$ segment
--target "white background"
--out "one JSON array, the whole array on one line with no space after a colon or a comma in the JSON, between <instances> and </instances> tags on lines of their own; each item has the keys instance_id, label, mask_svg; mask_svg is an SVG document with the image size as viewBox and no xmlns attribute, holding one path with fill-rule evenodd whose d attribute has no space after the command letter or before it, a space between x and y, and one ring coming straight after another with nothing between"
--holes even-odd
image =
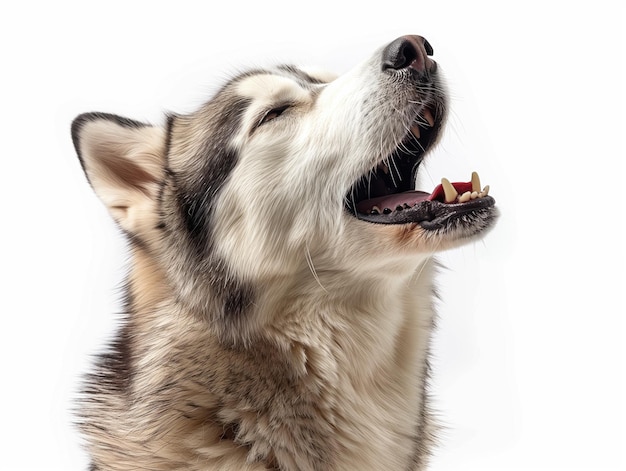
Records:
<instances>
[{"instance_id":1,"label":"white background","mask_svg":"<svg viewBox=\"0 0 626 471\"><path fill-rule=\"evenodd\" d=\"M154 2L20 2L5 2L0 9L0 195L1 199L0 396L1 423L0 470L85 470L87 462L71 424L70 411L80 375L113 331L126 258L125 244L86 182L70 142L69 125L79 112L99 110L160 124L164 111L188 112L207 99L223 80L244 67L281 62L318 65L342 73L400 34L415 33L427 36L447 77L452 96L452 114L445 140L431 157L421 182L429 190L443 177L465 181L477 169L503 212L497 228L483 241L442 255L440 322L435 342L433 392L439 416L446 427L432 463L432 470L624 470L624 258L624 42L625 14L621 2L531 1L518 2L386 0L348 3L314 1L306 2Z\"/></svg>"}]
</instances>

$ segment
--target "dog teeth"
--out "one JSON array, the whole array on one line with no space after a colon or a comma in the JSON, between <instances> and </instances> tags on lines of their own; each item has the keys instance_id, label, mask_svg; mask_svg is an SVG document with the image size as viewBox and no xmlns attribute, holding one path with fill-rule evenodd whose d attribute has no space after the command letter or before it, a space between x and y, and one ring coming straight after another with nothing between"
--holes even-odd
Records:
<instances>
[{"instance_id":1,"label":"dog teeth","mask_svg":"<svg viewBox=\"0 0 626 471\"><path fill-rule=\"evenodd\" d=\"M481 185L479 176L476 172L472 172L471 179L471 183L472 189L459 195L455 187L450 183L448 179L442 178L442 187L444 191L444 199L445 203L452 203L456 202L461 203L465 203L471 200L482 198L489 194L489 185L485 186L481 191Z\"/></svg>"},{"instance_id":2,"label":"dog teeth","mask_svg":"<svg viewBox=\"0 0 626 471\"><path fill-rule=\"evenodd\" d=\"M468 202L471 198L471 192L469 191L467 191L460 196L458 200L459 203L463 203Z\"/></svg>"},{"instance_id":3,"label":"dog teeth","mask_svg":"<svg viewBox=\"0 0 626 471\"><path fill-rule=\"evenodd\" d=\"M441 183L444 191L445 199L445 203L451 203L457 200L458 193L457 191L447 178L442 178Z\"/></svg>"},{"instance_id":4,"label":"dog teeth","mask_svg":"<svg viewBox=\"0 0 626 471\"><path fill-rule=\"evenodd\" d=\"M418 125L415 124L411 126L411 132L418 140L421 136L421 134L420 129Z\"/></svg>"},{"instance_id":5,"label":"dog teeth","mask_svg":"<svg viewBox=\"0 0 626 471\"><path fill-rule=\"evenodd\" d=\"M427 121L430 127L433 127L435 123L435 121L431 111L429 108L425 108L423 112L423 116L426 121Z\"/></svg>"},{"instance_id":6,"label":"dog teeth","mask_svg":"<svg viewBox=\"0 0 626 471\"><path fill-rule=\"evenodd\" d=\"M471 181L471 185L472 189L459 194L458 191L450 181L446 178L441 178L441 187L444 193L444 201L446 204L457 203L465 203L470 201L488 196L490 188L488 184L480 190L480 178L476 172L472 172ZM394 209L387 207L381 207L374 204L369 211L369 215L387 215L393 213L410 209L419 203L415 202L410 205L406 203L397 204ZM461 188L467 188L469 183L456 183Z\"/></svg>"},{"instance_id":7,"label":"dog teeth","mask_svg":"<svg viewBox=\"0 0 626 471\"><path fill-rule=\"evenodd\" d=\"M472 187L472 191L477 193L481 192L481 184L480 179L477 173L478 172L472 172L471 179Z\"/></svg>"}]
</instances>

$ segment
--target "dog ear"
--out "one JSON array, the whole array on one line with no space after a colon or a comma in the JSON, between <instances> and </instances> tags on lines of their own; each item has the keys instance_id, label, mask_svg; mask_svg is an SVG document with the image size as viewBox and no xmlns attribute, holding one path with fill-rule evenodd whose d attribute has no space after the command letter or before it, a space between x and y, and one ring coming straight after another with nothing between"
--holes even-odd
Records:
<instances>
[{"instance_id":1,"label":"dog ear","mask_svg":"<svg viewBox=\"0 0 626 471\"><path fill-rule=\"evenodd\" d=\"M104 203L115 220L124 230L133 234L140 232L140 227L150 212L154 213L154 205L158 195L160 183L164 178L166 140L164 128L141 123L114 115L101 113L86 113L77 117L72 124L72 138L84 171L95 192Z\"/></svg>"}]
</instances>

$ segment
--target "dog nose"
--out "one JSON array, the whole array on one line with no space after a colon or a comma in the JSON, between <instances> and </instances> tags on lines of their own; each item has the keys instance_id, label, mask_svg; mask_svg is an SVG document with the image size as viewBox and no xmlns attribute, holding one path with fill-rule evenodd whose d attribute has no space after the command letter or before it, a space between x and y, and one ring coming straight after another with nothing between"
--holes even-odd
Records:
<instances>
[{"instance_id":1,"label":"dog nose","mask_svg":"<svg viewBox=\"0 0 626 471\"><path fill-rule=\"evenodd\" d=\"M435 72L437 63L428 57L433 55L433 49L429 42L423 37L414 35L401 36L385 47L382 54L382 69L387 70L391 69L396 70L401 70L406 68L410 68L420 73L429 72Z\"/></svg>"}]
</instances>

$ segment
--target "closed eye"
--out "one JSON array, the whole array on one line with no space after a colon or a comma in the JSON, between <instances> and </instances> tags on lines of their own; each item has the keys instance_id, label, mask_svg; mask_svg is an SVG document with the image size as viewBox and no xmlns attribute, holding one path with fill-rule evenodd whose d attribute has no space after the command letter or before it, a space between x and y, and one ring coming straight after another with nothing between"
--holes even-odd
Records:
<instances>
[{"instance_id":1,"label":"closed eye","mask_svg":"<svg viewBox=\"0 0 626 471\"><path fill-rule=\"evenodd\" d=\"M283 114L283 112L287 110L291 105L287 104L272 109L267 112L261 119L258 125L259 126L279 117Z\"/></svg>"}]
</instances>

